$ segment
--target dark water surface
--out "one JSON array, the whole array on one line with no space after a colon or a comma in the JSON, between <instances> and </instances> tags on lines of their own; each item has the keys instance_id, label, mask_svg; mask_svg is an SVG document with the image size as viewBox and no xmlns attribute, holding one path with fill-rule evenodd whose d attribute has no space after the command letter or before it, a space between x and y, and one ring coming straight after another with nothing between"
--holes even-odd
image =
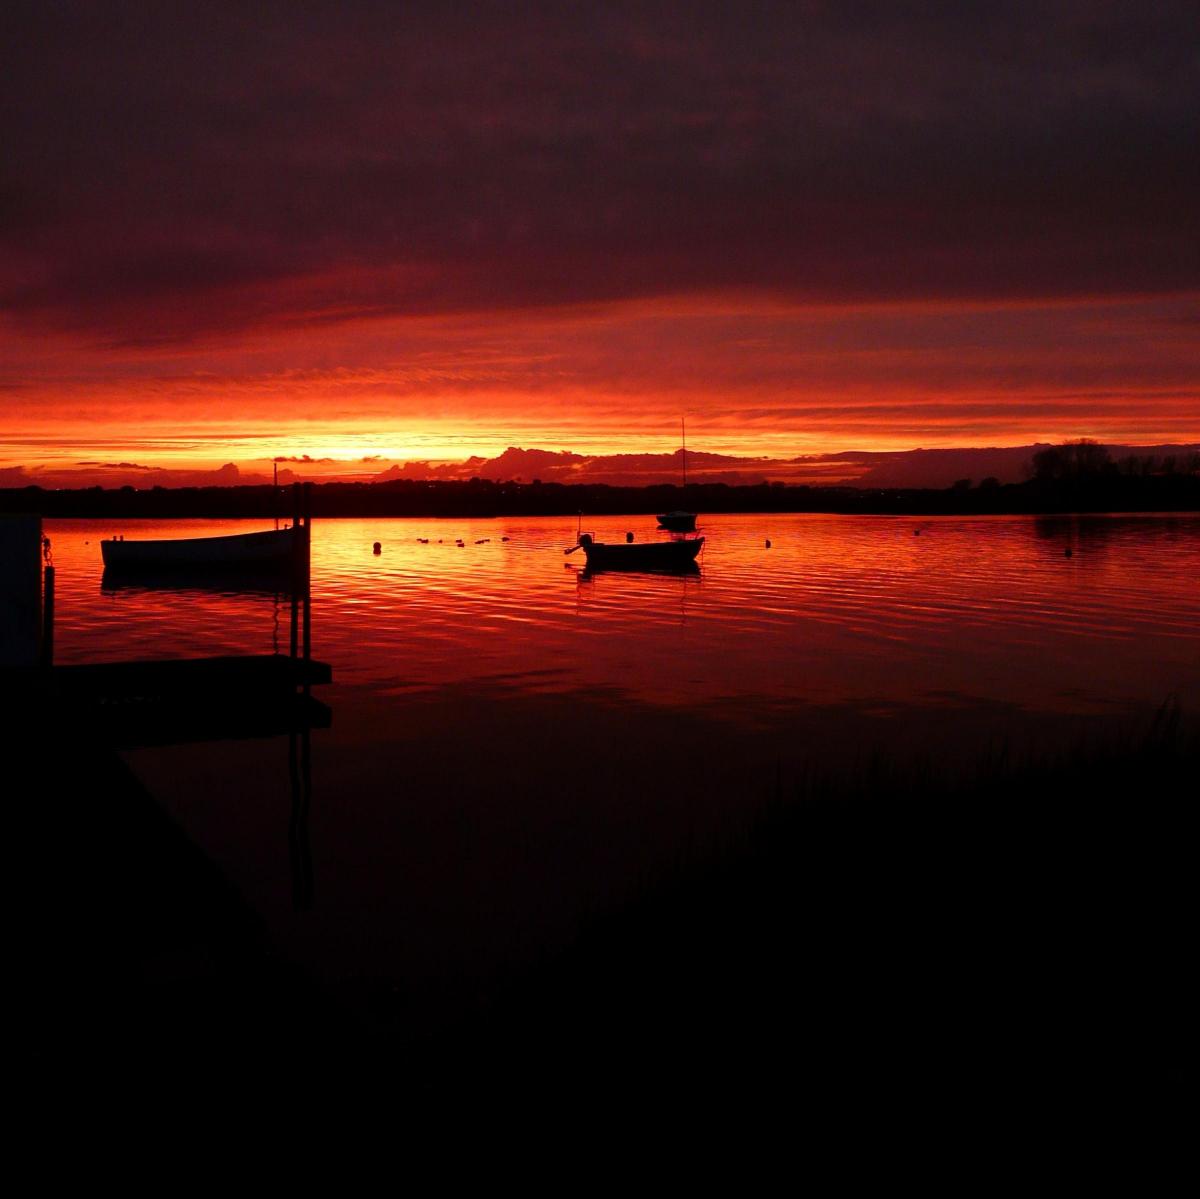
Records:
<instances>
[{"instance_id":1,"label":"dark water surface","mask_svg":"<svg viewBox=\"0 0 1200 1199\"><path fill-rule=\"evenodd\" d=\"M297 909L289 831L292 802L287 741L230 742L129 752L135 771L264 916L288 951L352 997L378 997L415 1019L440 997L469 993L478 978L565 938L581 915L608 905L743 812L791 787L805 768L836 769L876 752L938 764L971 761L997 746L1054 748L1144 721L1172 694L1193 714L1200 710L1200 517L935 518L739 515L702 518L706 543L699 577L581 573L573 522L555 518L438 521L421 519L315 521L313 541L313 654L333 665L335 683L319 693L333 708L333 728L312 733L312 803L307 822L314 878L312 902ZM288 650L288 600L269 591L102 587L100 536L200 536L262 528L261 522L49 521L59 579L56 653L60 662ZM587 520L600 539L652 536L652 517Z\"/></svg>"}]
</instances>

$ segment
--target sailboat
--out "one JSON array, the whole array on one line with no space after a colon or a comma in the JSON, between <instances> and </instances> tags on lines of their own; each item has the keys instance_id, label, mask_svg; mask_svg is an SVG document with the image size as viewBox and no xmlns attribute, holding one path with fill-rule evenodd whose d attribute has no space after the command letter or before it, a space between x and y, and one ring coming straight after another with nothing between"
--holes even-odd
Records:
<instances>
[{"instance_id":1,"label":"sailboat","mask_svg":"<svg viewBox=\"0 0 1200 1199\"><path fill-rule=\"evenodd\" d=\"M662 514L657 517L659 527L673 532L681 533L696 532L696 513L679 510ZM686 439L684 418L681 418L681 449L683 484L685 492L687 484L686 457Z\"/></svg>"}]
</instances>

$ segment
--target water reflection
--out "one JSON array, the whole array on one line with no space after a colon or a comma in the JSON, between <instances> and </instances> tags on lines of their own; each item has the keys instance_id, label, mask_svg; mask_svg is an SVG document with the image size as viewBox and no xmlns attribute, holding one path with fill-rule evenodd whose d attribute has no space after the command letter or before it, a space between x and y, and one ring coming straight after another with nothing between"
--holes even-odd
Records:
<instances>
[{"instance_id":1,"label":"water reflection","mask_svg":"<svg viewBox=\"0 0 1200 1199\"><path fill-rule=\"evenodd\" d=\"M621 576L638 575L652 575L683 578L695 578L701 576L701 568L695 561L654 567L638 568L622 567L618 569L599 567L589 565L581 569L575 568L581 581L590 582L600 574Z\"/></svg>"},{"instance_id":2,"label":"water reflection","mask_svg":"<svg viewBox=\"0 0 1200 1199\"><path fill-rule=\"evenodd\" d=\"M194 567L161 572L149 571L130 572L107 567L101 573L100 588L102 593L113 595L155 592L198 592L227 596L252 595L290 595L293 584L288 570L256 569L252 571L240 570L236 573Z\"/></svg>"},{"instance_id":3,"label":"water reflection","mask_svg":"<svg viewBox=\"0 0 1200 1199\"><path fill-rule=\"evenodd\" d=\"M291 871L293 908L297 911L309 911L314 905L315 889L309 829L309 817L312 797L311 736L310 727L306 724L300 729L289 732L288 763L291 796L291 808L288 826L288 837Z\"/></svg>"},{"instance_id":4,"label":"water reflection","mask_svg":"<svg viewBox=\"0 0 1200 1199\"><path fill-rule=\"evenodd\" d=\"M315 521L313 535L313 652L333 665L337 728L276 727L282 740L138 750L132 762L139 775L262 913L288 952L334 979L382 978L414 994L427 981L429 1010L437 1010L449 978L466 988L496 966L569 935L579 912L600 910L623 887L631 891L734 809L793 793L803 769L875 753L970 766L990 747L1027 745L1030 730L1053 750L1177 692L1185 710L1200 710L1200 636L1194 596L1200 517L1097 521L1067 560L1061 548L1074 522L938 518L904 519L769 515L707 516L703 574L589 573L562 556L577 531L572 519ZM62 660L264 652L278 642L279 596L252 590L98 589L99 555L86 522L51 522L59 571L59 653ZM616 541L641 524L620 516L588 521L597 537ZM155 535L216 535L235 523L156 528Z\"/></svg>"},{"instance_id":5,"label":"water reflection","mask_svg":"<svg viewBox=\"0 0 1200 1199\"><path fill-rule=\"evenodd\" d=\"M707 517L703 575L594 574L561 557L577 532L574 518L491 520L327 520L313 525L313 634L339 680L390 694L517 678L548 694L581 688L615 690L648 702L692 705L727 699L741 704L938 703L950 693L1043 710L1161 700L1170 691L1200 699L1193 577L1200 547L1200 519L1191 516L1114 518L867 518L755 514ZM181 590L175 584L95 588L101 574L95 530L86 522L49 522L59 566L59 660L269 652L279 647L279 597L266 580L242 588L225 581ZM615 542L653 522L625 516L588 520L595 537ZM238 530L238 522L164 522L153 535L202 536Z\"/></svg>"}]
</instances>

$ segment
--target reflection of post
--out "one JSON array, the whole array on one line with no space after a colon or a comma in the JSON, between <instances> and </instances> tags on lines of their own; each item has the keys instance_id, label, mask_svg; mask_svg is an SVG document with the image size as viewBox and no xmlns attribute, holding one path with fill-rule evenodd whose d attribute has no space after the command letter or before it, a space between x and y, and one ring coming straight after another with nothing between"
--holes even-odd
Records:
<instances>
[{"instance_id":1,"label":"reflection of post","mask_svg":"<svg viewBox=\"0 0 1200 1199\"><path fill-rule=\"evenodd\" d=\"M293 909L297 911L311 910L314 902L314 882L308 821L312 794L311 771L311 736L306 714L298 713L289 736L289 771L292 795L292 802L288 833L291 868ZM301 724L300 732L296 731L295 724Z\"/></svg>"},{"instance_id":2,"label":"reflection of post","mask_svg":"<svg viewBox=\"0 0 1200 1199\"><path fill-rule=\"evenodd\" d=\"M289 742L289 769L292 788L292 807L289 825L289 840L294 910L310 910L315 896L308 823L311 800L311 730L310 721L311 683L306 664L311 660L310 553L311 503L311 483L296 484L293 489L293 553L291 651L293 661L297 657L299 625L302 618L301 646L305 665L304 677L300 686L293 685L291 701L293 714ZM301 603L303 607L302 616L298 609Z\"/></svg>"},{"instance_id":3,"label":"reflection of post","mask_svg":"<svg viewBox=\"0 0 1200 1199\"><path fill-rule=\"evenodd\" d=\"M43 623L41 643L41 664L45 669L53 665L54 612L55 600L55 566L47 565L44 571L43 614Z\"/></svg>"},{"instance_id":4,"label":"reflection of post","mask_svg":"<svg viewBox=\"0 0 1200 1199\"><path fill-rule=\"evenodd\" d=\"M303 602L303 656L306 662L311 659L311 610L310 603L311 557L310 553L311 541L311 498L312 484L307 482L303 484L304 529L301 535ZM308 686L306 681L306 696Z\"/></svg>"},{"instance_id":5,"label":"reflection of post","mask_svg":"<svg viewBox=\"0 0 1200 1199\"><path fill-rule=\"evenodd\" d=\"M298 656L300 557L300 549L299 510L300 506L299 493L299 484L294 484L292 490L292 531L291 591L290 655L293 660Z\"/></svg>"}]
</instances>

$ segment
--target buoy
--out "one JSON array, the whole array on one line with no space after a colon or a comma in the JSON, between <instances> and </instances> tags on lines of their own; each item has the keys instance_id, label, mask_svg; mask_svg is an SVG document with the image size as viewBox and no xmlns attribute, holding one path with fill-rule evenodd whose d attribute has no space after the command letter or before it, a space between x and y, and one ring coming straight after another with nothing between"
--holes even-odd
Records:
<instances>
[{"instance_id":1,"label":"buoy","mask_svg":"<svg viewBox=\"0 0 1200 1199\"><path fill-rule=\"evenodd\" d=\"M634 540L634 536L632 532L626 532L625 538L627 543L632 543Z\"/></svg>"},{"instance_id":2,"label":"buoy","mask_svg":"<svg viewBox=\"0 0 1200 1199\"><path fill-rule=\"evenodd\" d=\"M1073 550L1069 547L1066 547L1064 551L1064 556L1068 558L1072 557Z\"/></svg>"},{"instance_id":3,"label":"buoy","mask_svg":"<svg viewBox=\"0 0 1200 1199\"><path fill-rule=\"evenodd\" d=\"M765 539L765 548L770 549L772 544L770 539Z\"/></svg>"},{"instance_id":4,"label":"buoy","mask_svg":"<svg viewBox=\"0 0 1200 1199\"><path fill-rule=\"evenodd\" d=\"M918 529L914 529L914 536L919 536L921 531L919 528Z\"/></svg>"},{"instance_id":5,"label":"buoy","mask_svg":"<svg viewBox=\"0 0 1200 1199\"><path fill-rule=\"evenodd\" d=\"M508 542L511 538L507 536L503 536L501 539L502 542Z\"/></svg>"},{"instance_id":6,"label":"buoy","mask_svg":"<svg viewBox=\"0 0 1200 1199\"><path fill-rule=\"evenodd\" d=\"M373 545L373 552L376 556L381 554L381 543L377 541Z\"/></svg>"}]
</instances>

